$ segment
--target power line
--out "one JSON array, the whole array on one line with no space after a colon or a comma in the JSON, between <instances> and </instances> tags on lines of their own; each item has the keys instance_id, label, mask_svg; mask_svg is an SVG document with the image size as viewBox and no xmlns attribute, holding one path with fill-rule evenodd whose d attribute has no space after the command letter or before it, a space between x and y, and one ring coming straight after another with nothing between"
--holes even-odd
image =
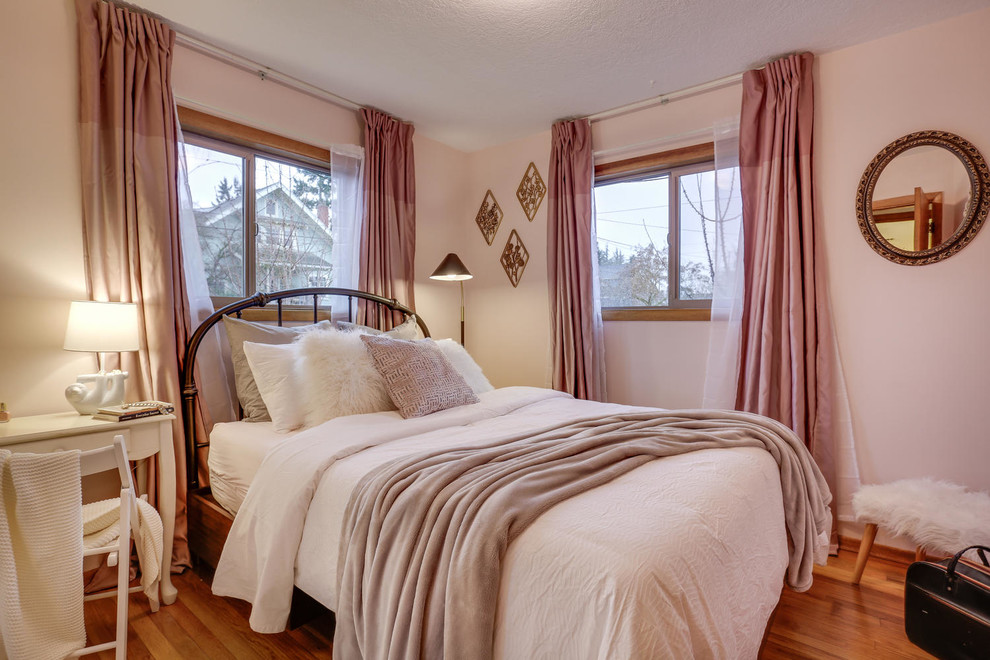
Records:
<instances>
[{"instance_id":1,"label":"power line","mask_svg":"<svg viewBox=\"0 0 990 660\"><path fill-rule=\"evenodd\" d=\"M614 220L604 218L597 219L602 222L640 227L646 226L646 227L658 229L664 229L668 228L668 225L659 225L645 224L641 222L633 222Z\"/></svg>"},{"instance_id":2,"label":"power line","mask_svg":"<svg viewBox=\"0 0 990 660\"><path fill-rule=\"evenodd\" d=\"M656 205L644 207L624 209L604 210L600 211L596 209L596 214L602 214L619 213L635 211L648 210L660 209L669 207L668 203L661 205Z\"/></svg>"}]
</instances>

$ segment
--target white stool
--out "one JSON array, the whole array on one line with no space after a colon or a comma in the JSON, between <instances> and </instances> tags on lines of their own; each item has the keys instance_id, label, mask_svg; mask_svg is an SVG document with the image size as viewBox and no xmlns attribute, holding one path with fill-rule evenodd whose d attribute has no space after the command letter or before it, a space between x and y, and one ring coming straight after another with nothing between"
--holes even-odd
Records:
<instances>
[{"instance_id":1,"label":"white stool","mask_svg":"<svg viewBox=\"0 0 990 660\"><path fill-rule=\"evenodd\" d=\"M976 544L990 545L990 494L968 490L961 486L925 478L896 481L888 484L864 486L853 496L852 506L857 520L866 524L854 572L852 583L859 584L879 526L895 534L910 537L916 546L916 561L922 559L926 551L948 555L954 554L966 546Z\"/></svg>"}]
</instances>

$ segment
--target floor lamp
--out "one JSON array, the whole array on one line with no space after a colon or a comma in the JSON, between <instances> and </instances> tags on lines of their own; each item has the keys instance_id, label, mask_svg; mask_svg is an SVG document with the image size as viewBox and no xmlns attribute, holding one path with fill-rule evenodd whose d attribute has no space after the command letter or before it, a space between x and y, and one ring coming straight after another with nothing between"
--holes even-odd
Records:
<instances>
[{"instance_id":1,"label":"floor lamp","mask_svg":"<svg viewBox=\"0 0 990 660\"><path fill-rule=\"evenodd\" d=\"M455 253L448 253L430 277L432 279L446 281L458 281L460 284L460 342L463 347L465 340L465 322L464 289L463 281L474 277Z\"/></svg>"}]
</instances>

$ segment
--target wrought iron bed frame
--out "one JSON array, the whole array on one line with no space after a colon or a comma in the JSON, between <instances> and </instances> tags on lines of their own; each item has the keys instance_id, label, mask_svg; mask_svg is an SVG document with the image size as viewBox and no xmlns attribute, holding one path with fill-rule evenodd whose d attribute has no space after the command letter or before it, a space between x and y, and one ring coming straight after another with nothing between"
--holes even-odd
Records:
<instances>
[{"instance_id":1,"label":"wrought iron bed frame","mask_svg":"<svg viewBox=\"0 0 990 660\"><path fill-rule=\"evenodd\" d=\"M198 471L198 450L209 446L209 439L197 440L195 430L195 402L198 395L198 389L195 382L195 360L200 345L206 334L225 316L233 314L239 319L244 309L263 308L275 301L277 308L277 326L283 326L283 300L295 298L312 298L313 323L318 322L319 298L323 296L347 297L347 321L353 322L354 298L365 300L403 315L405 319L414 316L425 337L429 337L430 333L424 321L410 309L396 300L357 290L338 288L299 288L269 293L259 292L252 296L231 303L214 312L196 329L186 344L182 375L182 407L186 453L188 494L199 488ZM298 309L298 305L291 308Z\"/></svg>"}]
</instances>

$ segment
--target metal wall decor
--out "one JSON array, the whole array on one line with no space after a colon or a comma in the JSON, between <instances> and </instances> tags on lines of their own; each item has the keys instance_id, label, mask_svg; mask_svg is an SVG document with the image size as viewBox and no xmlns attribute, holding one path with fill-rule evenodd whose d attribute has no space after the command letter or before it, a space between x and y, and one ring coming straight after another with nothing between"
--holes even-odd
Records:
<instances>
[{"instance_id":1,"label":"metal wall decor","mask_svg":"<svg viewBox=\"0 0 990 660\"><path fill-rule=\"evenodd\" d=\"M492 245L501 222L504 216L503 212L490 189L486 193L476 218L476 222L488 245Z\"/></svg>"},{"instance_id":2,"label":"metal wall decor","mask_svg":"<svg viewBox=\"0 0 990 660\"><path fill-rule=\"evenodd\" d=\"M547 188L535 164L531 161L516 192L517 197L529 221L533 221L540 205L546 194Z\"/></svg>"},{"instance_id":3,"label":"metal wall decor","mask_svg":"<svg viewBox=\"0 0 990 660\"><path fill-rule=\"evenodd\" d=\"M529 254L517 232L513 229L502 253L500 261L513 287L517 287L529 258Z\"/></svg>"}]
</instances>

